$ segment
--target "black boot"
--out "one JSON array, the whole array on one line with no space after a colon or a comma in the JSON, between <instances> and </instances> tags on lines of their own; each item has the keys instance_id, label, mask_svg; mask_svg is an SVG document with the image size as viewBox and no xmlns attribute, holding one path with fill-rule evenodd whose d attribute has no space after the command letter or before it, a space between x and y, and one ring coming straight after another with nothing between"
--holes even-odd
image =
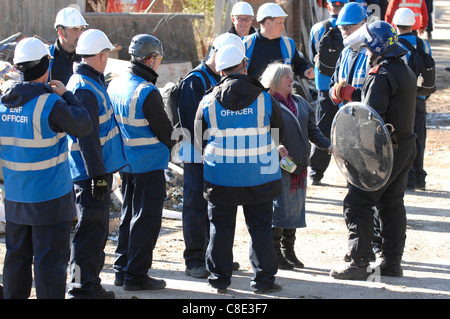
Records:
<instances>
[{"instance_id":1,"label":"black boot","mask_svg":"<svg viewBox=\"0 0 450 319\"><path fill-rule=\"evenodd\" d=\"M398 277L402 277L403 275L403 270L401 264L401 257L389 257L383 256L381 262L379 266L380 268L380 272L382 276Z\"/></svg>"},{"instance_id":2,"label":"black boot","mask_svg":"<svg viewBox=\"0 0 450 319\"><path fill-rule=\"evenodd\" d=\"M356 261L352 260L352 262L348 264L344 267L340 269L334 269L330 271L330 276L336 279L351 280L359 280L364 281L368 279L373 272L368 261L362 260Z\"/></svg>"},{"instance_id":3,"label":"black boot","mask_svg":"<svg viewBox=\"0 0 450 319\"><path fill-rule=\"evenodd\" d=\"M281 241L282 248L282 252L287 261L291 263L295 268L303 268L304 264L300 261L298 259L296 256L294 248L295 244L296 236L296 229L283 229L283 235Z\"/></svg>"},{"instance_id":4,"label":"black boot","mask_svg":"<svg viewBox=\"0 0 450 319\"><path fill-rule=\"evenodd\" d=\"M273 238L274 245L277 256L278 262L278 269L293 269L294 267L283 255L281 252L281 243L282 231L284 231L280 228L272 228Z\"/></svg>"}]
</instances>

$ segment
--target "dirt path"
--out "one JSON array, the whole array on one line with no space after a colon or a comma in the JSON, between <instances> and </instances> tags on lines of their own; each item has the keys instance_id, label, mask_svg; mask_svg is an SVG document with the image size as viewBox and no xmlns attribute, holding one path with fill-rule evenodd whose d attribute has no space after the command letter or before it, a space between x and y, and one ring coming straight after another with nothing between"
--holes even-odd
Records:
<instances>
[{"instance_id":1,"label":"dirt path","mask_svg":"<svg viewBox=\"0 0 450 319\"><path fill-rule=\"evenodd\" d=\"M342 215L342 201L346 193L346 182L333 160L323 180L324 186L309 186L307 196L307 227L297 231L296 252L305 265L305 269L295 270L280 270L277 275L277 282L284 286L282 291L269 295L255 295L249 291L249 281L253 273L248 260L248 249L250 241L243 219L242 213L238 214L238 222L234 250L234 257L241 265L240 270L234 273L231 285L226 295L217 295L209 287L205 280L195 279L184 275L182 224L178 219L163 219L163 228L154 253L154 262L149 274L167 280L167 288L161 291L132 293L126 292L112 285L113 277L111 266L113 261L114 243L108 246L108 261L102 276L106 288L115 290L117 298L167 299L247 299L259 298L282 299L298 298L351 299L369 299L373 298L390 299L416 298L421 299L450 299L450 184L449 180L450 172L450 73L444 69L450 66L450 62L446 54L450 48L449 34L450 28L450 2L436 1L436 29L430 42L437 63L438 83L438 91L428 102L429 124L425 163L428 174L426 191L407 192L405 198L408 220L407 239L403 262L404 274L402 278L383 277L377 282L359 282L335 280L329 276L329 271L335 266L343 263L342 259L346 252L346 240L347 232ZM183 304L189 301L179 301Z\"/></svg>"}]
</instances>

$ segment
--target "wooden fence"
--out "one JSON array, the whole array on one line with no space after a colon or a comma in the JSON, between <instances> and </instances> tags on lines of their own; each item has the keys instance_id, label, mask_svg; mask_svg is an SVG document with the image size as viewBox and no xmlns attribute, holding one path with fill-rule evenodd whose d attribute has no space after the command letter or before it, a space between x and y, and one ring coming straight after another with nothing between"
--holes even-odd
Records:
<instances>
[{"instance_id":1,"label":"wooden fence","mask_svg":"<svg viewBox=\"0 0 450 319\"><path fill-rule=\"evenodd\" d=\"M188 61L195 62L199 60L192 22L197 19L204 19L204 14L190 14L174 13L166 14L150 13L146 14L126 13L86 13L81 10L90 28L100 29L106 33L113 44L116 44L122 48L119 53L119 59L128 59L128 47L132 37L137 34L142 33L152 34L159 38L163 44L165 53L164 63L171 62L183 62ZM81 4L85 1L73 0L0 0L0 40L20 32L27 37L36 35L51 43L56 40L57 34L54 28L55 17L59 10L71 4L79 2Z\"/></svg>"}]
</instances>

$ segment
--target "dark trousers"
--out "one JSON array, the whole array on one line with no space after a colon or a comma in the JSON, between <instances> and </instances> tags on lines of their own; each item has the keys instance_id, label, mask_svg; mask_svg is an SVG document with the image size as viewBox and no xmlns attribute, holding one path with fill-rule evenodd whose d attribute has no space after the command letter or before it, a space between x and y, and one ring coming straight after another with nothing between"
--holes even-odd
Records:
<instances>
[{"instance_id":1,"label":"dark trousers","mask_svg":"<svg viewBox=\"0 0 450 319\"><path fill-rule=\"evenodd\" d=\"M74 237L73 237L71 249L70 268L71 278L68 293L70 297L81 298L91 298L93 294L101 288L100 284L101 280L99 275L104 265L105 255L104 250L109 232L109 215L110 195L102 201L93 198L92 193L91 179L74 182L78 220ZM112 174L108 174L105 178L110 188L112 184Z\"/></svg>"},{"instance_id":2,"label":"dark trousers","mask_svg":"<svg viewBox=\"0 0 450 319\"><path fill-rule=\"evenodd\" d=\"M349 249L351 258L357 262L368 263L373 244L374 236L374 207L378 208L378 215L380 222L380 235L382 239L382 244L381 249L384 256L393 258L402 256L405 244L406 236L406 211L403 199L407 181L407 175L415 155L415 142L413 138L398 145L398 149L394 153L394 161L392 173L386 185L378 191L364 191L352 185L349 186L349 190L344 200L344 215L349 233Z\"/></svg>"},{"instance_id":3,"label":"dark trousers","mask_svg":"<svg viewBox=\"0 0 450 319\"><path fill-rule=\"evenodd\" d=\"M150 172L138 174L122 173L122 186L123 202L121 220L119 228L119 236L115 256L114 269L119 276L123 275L126 283L131 284L142 284L148 277L147 273L152 264L152 254L158 238L161 226L163 206L166 193L166 188L164 170L158 170Z\"/></svg>"},{"instance_id":4,"label":"dark trousers","mask_svg":"<svg viewBox=\"0 0 450 319\"><path fill-rule=\"evenodd\" d=\"M255 274L251 281L250 285L253 290L258 289L263 289L272 286L275 280L275 275L278 269L277 258L273 242L271 225L273 212L273 201L263 203L243 206L245 219L248 231L251 237L249 256L251 265ZM210 241L207 250L206 258L207 268L211 273L208 279L209 283L214 287L219 289L226 288L231 284L233 257L232 251L234 239L236 222L237 206L231 205L219 205L208 202L208 214L210 222Z\"/></svg>"},{"instance_id":5,"label":"dark trousers","mask_svg":"<svg viewBox=\"0 0 450 319\"><path fill-rule=\"evenodd\" d=\"M416 109L414 131L417 135L416 142L416 156L410 170L408 178L408 186L413 188L417 185L424 185L427 174L424 168L424 158L426 143L427 132L426 125L426 100L418 97L416 99Z\"/></svg>"},{"instance_id":6,"label":"dark trousers","mask_svg":"<svg viewBox=\"0 0 450 319\"><path fill-rule=\"evenodd\" d=\"M44 226L32 226L15 224L9 221L6 228L6 253L3 272L4 294L4 299L26 299L30 297L33 279L32 270L32 265L34 268L34 276L36 295L37 299L64 299L66 291L67 269L69 259L70 247L70 236L72 221L68 221L60 224Z\"/></svg>"},{"instance_id":7,"label":"dark trousers","mask_svg":"<svg viewBox=\"0 0 450 319\"><path fill-rule=\"evenodd\" d=\"M207 202L203 196L203 164L193 163L185 163L184 168L183 210L182 212L183 232L185 245L185 249L183 254L186 266L189 270L195 267L205 266L205 254L209 239L209 226Z\"/></svg>"},{"instance_id":8,"label":"dark trousers","mask_svg":"<svg viewBox=\"0 0 450 319\"><path fill-rule=\"evenodd\" d=\"M323 135L329 139L331 131L331 127L334 117L338 110L338 106L334 105L329 96L329 92L327 90L319 91L317 107L316 108L316 120L318 128L320 129ZM312 179L321 180L323 177L325 172L329 165L331 159L331 155L329 155L327 150L322 150L313 145L311 153L310 162L310 178Z\"/></svg>"}]
</instances>

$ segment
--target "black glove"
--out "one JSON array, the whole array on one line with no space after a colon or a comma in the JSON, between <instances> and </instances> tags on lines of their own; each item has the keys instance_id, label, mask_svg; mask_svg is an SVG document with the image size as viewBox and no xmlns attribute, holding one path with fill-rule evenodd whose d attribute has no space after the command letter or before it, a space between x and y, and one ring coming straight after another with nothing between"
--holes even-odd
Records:
<instances>
[{"instance_id":1,"label":"black glove","mask_svg":"<svg viewBox=\"0 0 450 319\"><path fill-rule=\"evenodd\" d=\"M100 201L101 201L105 200L110 193L110 188L105 178L105 176L100 176L92 179L92 196L96 199Z\"/></svg>"}]
</instances>

